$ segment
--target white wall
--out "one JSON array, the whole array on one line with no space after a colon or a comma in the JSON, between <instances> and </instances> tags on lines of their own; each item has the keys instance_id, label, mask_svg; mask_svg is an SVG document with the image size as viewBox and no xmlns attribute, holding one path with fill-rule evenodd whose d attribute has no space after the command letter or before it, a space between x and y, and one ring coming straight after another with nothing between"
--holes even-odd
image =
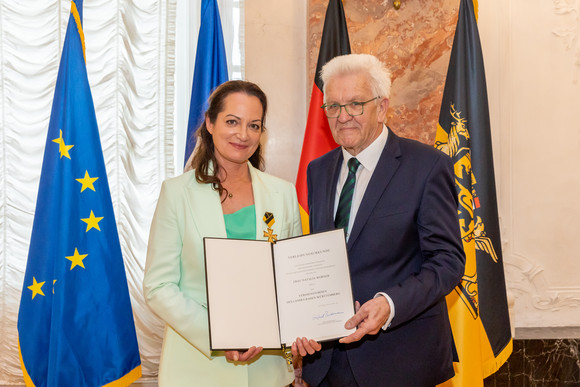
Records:
<instances>
[{"instance_id":1,"label":"white wall","mask_svg":"<svg viewBox=\"0 0 580 387\"><path fill-rule=\"evenodd\" d=\"M479 3L480 10L479 23L487 75L503 243L504 260L509 294L515 299L513 324L522 331L538 327L572 327L573 337L580 337L580 251L578 247L580 228L577 220L580 216L580 173L578 169L580 162L580 23L578 18L580 3L532 0L516 0L508 2L492 0ZM539 329L537 336L544 336Z\"/></svg>"},{"instance_id":2,"label":"white wall","mask_svg":"<svg viewBox=\"0 0 580 387\"><path fill-rule=\"evenodd\" d=\"M308 101L305 100L307 84L307 66L306 62L307 46L307 0L292 1L250 0L245 2L245 72L247 80L255 82L261 86L267 95L269 104L266 126L265 158L267 171L295 183L306 120Z\"/></svg>"}]
</instances>

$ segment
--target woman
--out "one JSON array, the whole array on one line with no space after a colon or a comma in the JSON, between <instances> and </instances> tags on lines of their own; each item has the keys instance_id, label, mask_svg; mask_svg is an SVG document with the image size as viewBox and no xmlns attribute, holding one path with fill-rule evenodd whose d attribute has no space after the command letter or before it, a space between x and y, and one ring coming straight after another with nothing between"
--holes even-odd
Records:
<instances>
[{"instance_id":1,"label":"woman","mask_svg":"<svg viewBox=\"0 0 580 387\"><path fill-rule=\"evenodd\" d=\"M192 161L193 170L164 182L161 191L151 228L144 281L144 292L148 305L167 323L165 333L159 372L159 385L164 386L282 386L291 382L294 377L280 351L266 351L253 347L246 351L210 352L203 247L203 236L255 239L265 239L264 232L269 227L262 221L265 212L273 213L275 221L271 227L280 239L301 234L300 216L295 189L292 184L259 171L262 162L260 142L267 108L266 96L257 85L244 81L229 81L218 87L209 98L209 107L205 114L205 121L198 130L198 147ZM238 286L243 287L243 279Z\"/></svg>"}]
</instances>

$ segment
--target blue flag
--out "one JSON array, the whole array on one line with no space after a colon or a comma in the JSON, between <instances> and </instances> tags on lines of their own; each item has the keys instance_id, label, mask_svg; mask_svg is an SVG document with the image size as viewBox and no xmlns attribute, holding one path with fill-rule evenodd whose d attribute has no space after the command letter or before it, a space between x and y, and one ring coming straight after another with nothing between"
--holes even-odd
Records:
<instances>
[{"instance_id":1,"label":"blue flag","mask_svg":"<svg viewBox=\"0 0 580 387\"><path fill-rule=\"evenodd\" d=\"M184 162L184 166L196 146L195 132L205 118L204 114L208 107L207 100L213 90L218 86L228 80L227 61L226 57L218 5L216 0L202 0L201 11L201 21L197 47L188 124Z\"/></svg>"},{"instance_id":2,"label":"blue flag","mask_svg":"<svg viewBox=\"0 0 580 387\"><path fill-rule=\"evenodd\" d=\"M91 92L89 86L84 54L84 37L82 27L82 0L76 0L71 2L71 11L62 53L47 136L27 265L22 292L17 326L22 367L25 381L28 386L100 386L110 384L117 386L126 386L141 376L140 358L128 288Z\"/></svg>"}]
</instances>

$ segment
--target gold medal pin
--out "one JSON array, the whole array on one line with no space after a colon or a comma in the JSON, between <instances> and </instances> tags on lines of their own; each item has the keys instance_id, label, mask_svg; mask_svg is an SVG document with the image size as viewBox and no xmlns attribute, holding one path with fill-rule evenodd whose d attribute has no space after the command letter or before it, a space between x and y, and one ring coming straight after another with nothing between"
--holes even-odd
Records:
<instances>
[{"instance_id":1,"label":"gold medal pin","mask_svg":"<svg viewBox=\"0 0 580 387\"><path fill-rule=\"evenodd\" d=\"M273 234L273 229L271 228L275 222L274 216L273 214L269 212L265 212L263 219L267 226L267 231L263 231L263 236L268 238L269 243L275 243L277 240L277 234Z\"/></svg>"}]
</instances>

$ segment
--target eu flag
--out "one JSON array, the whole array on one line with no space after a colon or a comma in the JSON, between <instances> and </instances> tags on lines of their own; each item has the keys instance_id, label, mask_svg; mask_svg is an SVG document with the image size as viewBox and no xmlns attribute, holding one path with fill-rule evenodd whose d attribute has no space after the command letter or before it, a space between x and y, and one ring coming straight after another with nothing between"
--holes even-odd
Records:
<instances>
[{"instance_id":1,"label":"eu flag","mask_svg":"<svg viewBox=\"0 0 580 387\"><path fill-rule=\"evenodd\" d=\"M447 298L451 324L460 360L456 365L456 376L444 386L483 386L483 379L497 371L510 355L513 347L509 317L502 255L493 162L490 124L484 65L473 0L461 0L458 19L443 96L435 145L451 157L455 166L455 179L459 202L458 213L466 260L465 272L461 282Z\"/></svg>"},{"instance_id":2,"label":"eu flag","mask_svg":"<svg viewBox=\"0 0 580 387\"><path fill-rule=\"evenodd\" d=\"M218 86L228 80L227 61L226 57L218 5L216 0L202 0L201 11L201 21L198 39L195 64L187 132L184 165L188 160L196 146L195 132L205 118L204 114L208 107L207 100L213 90Z\"/></svg>"},{"instance_id":3,"label":"eu flag","mask_svg":"<svg viewBox=\"0 0 580 387\"><path fill-rule=\"evenodd\" d=\"M28 386L77 386L128 385L141 376L140 358L124 266L116 225L91 92L89 87L84 54L84 36L82 26L82 0L73 0L60 63L46 143L29 252L21 299L17 326L22 367L25 381Z\"/></svg>"}]
</instances>

